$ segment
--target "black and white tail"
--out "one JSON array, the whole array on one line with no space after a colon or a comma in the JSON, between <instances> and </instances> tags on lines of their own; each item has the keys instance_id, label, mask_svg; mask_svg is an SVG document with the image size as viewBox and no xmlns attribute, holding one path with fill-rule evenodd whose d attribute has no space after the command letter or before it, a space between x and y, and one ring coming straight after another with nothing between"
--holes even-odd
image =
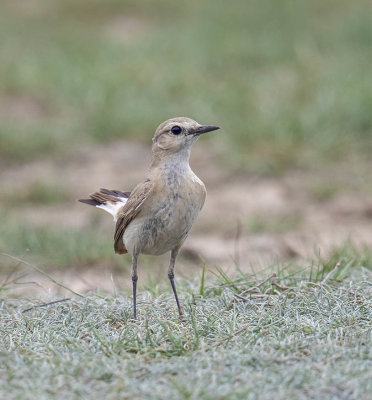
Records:
<instances>
[{"instance_id":1,"label":"black and white tail","mask_svg":"<svg viewBox=\"0 0 372 400\"><path fill-rule=\"evenodd\" d=\"M113 216L115 223L119 209L125 205L130 195L130 192L123 192L116 190L110 190L101 188L98 192L93 193L89 195L90 199L79 199L80 202L100 208L104 210Z\"/></svg>"}]
</instances>

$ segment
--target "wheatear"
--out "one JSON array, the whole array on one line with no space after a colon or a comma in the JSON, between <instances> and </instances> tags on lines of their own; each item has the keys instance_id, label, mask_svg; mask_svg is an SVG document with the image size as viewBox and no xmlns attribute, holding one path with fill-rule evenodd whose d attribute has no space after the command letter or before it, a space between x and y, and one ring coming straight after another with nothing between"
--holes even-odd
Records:
<instances>
[{"instance_id":1,"label":"wheatear","mask_svg":"<svg viewBox=\"0 0 372 400\"><path fill-rule=\"evenodd\" d=\"M191 148L201 134L219 129L217 126L201 125L192 119L181 117L168 120L159 125L153 138L152 153L152 160L145 179L135 187L132 192L125 192L103 189L90 195L90 199L82 199L78 201L101 208L112 215L116 224L114 239L114 248L116 253L121 254L130 253L132 257L133 309L134 318L136 318L137 259L139 254L158 255L171 251L171 255L168 275L180 315L182 315L182 309L179 302L174 281L174 271L176 257L191 228L194 221L203 206L206 195L205 184L194 174L189 165L189 160Z\"/></svg>"}]
</instances>

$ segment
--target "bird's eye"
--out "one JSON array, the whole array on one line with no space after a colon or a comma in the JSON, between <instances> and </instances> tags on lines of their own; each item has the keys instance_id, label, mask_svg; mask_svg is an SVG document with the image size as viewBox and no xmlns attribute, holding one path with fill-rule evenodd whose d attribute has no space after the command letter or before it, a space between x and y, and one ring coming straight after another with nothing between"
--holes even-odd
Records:
<instances>
[{"instance_id":1,"label":"bird's eye","mask_svg":"<svg viewBox=\"0 0 372 400\"><path fill-rule=\"evenodd\" d=\"M181 133L182 129L178 126L174 126L171 128L171 132L175 135L179 135Z\"/></svg>"}]
</instances>

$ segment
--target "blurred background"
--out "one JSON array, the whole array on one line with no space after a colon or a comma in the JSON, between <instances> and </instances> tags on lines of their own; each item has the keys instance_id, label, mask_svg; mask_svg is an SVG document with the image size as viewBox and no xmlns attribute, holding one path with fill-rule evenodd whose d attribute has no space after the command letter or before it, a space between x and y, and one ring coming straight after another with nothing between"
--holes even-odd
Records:
<instances>
[{"instance_id":1,"label":"blurred background","mask_svg":"<svg viewBox=\"0 0 372 400\"><path fill-rule=\"evenodd\" d=\"M112 246L113 226L110 216L75 201L100 188L131 190L146 172L153 132L162 121L175 116L187 116L201 123L220 125L222 129L199 140L193 151L192 167L208 188L207 202L181 254L179 273L187 277L200 270L204 262L211 268L254 270L279 261L306 260L338 251L346 245L355 247L372 245L372 220L371 43L370 4L364 0L265 1L253 0L211 1L190 0L181 4L170 0L144 1L108 0L1 0L0 22L0 252L22 258L81 291L128 287L130 256L115 256ZM0 283L16 282L19 288L48 289L30 283L27 267L4 255L0 255ZM166 276L167 257L142 258L142 274Z\"/></svg>"}]
</instances>

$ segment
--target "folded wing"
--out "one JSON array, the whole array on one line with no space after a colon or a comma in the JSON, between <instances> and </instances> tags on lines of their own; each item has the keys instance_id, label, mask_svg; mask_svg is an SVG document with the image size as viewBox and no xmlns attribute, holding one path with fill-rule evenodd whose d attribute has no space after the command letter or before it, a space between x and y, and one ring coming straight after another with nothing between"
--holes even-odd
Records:
<instances>
[{"instance_id":1,"label":"folded wing","mask_svg":"<svg viewBox=\"0 0 372 400\"><path fill-rule=\"evenodd\" d=\"M153 185L150 179L146 179L146 180L137 185L133 191L132 191L128 200L125 204L119 211L117 215L117 219L115 232L114 239L114 248L116 253L121 254L128 253L123 242L123 235L127 226L138 214L141 210L149 195L153 189Z\"/></svg>"}]
</instances>

